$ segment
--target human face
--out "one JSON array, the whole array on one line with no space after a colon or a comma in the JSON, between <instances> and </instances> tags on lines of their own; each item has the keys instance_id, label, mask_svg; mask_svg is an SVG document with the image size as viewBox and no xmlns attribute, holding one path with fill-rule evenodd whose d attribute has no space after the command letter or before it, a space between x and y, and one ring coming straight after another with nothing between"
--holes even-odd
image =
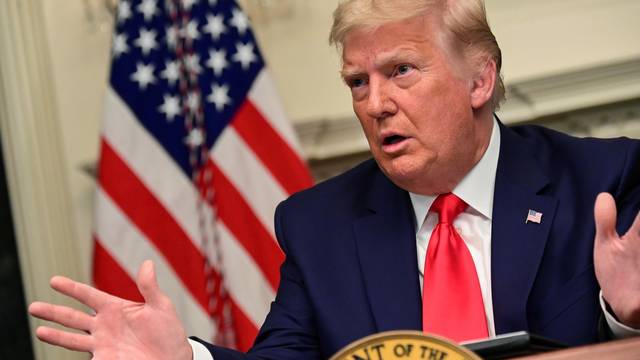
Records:
<instances>
[{"instance_id":1,"label":"human face","mask_svg":"<svg viewBox=\"0 0 640 360\"><path fill-rule=\"evenodd\" d=\"M450 192L479 160L487 147L491 132L491 112L479 111L477 104L472 99L474 88L474 75L466 61L449 46L438 19L432 15L425 15L398 22L385 24L374 29L357 29L347 34L344 42L342 76L352 92L353 107L363 129L373 155L383 172L398 186L412 192L428 195Z\"/></svg>"}]
</instances>

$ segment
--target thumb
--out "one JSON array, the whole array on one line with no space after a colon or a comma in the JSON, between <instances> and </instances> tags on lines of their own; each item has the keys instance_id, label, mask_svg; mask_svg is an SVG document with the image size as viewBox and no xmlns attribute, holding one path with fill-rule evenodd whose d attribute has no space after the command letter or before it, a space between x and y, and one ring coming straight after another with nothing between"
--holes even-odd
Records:
<instances>
[{"instance_id":1,"label":"thumb","mask_svg":"<svg viewBox=\"0 0 640 360\"><path fill-rule=\"evenodd\" d=\"M594 212L596 231L596 242L606 240L617 236L616 227L616 223L617 213L615 201L609 193L602 192L597 196L594 208Z\"/></svg>"},{"instance_id":2,"label":"thumb","mask_svg":"<svg viewBox=\"0 0 640 360\"><path fill-rule=\"evenodd\" d=\"M152 306L158 306L163 296L164 296L159 287L157 282L154 265L151 260L144 261L139 270L137 277L137 286L146 303Z\"/></svg>"}]
</instances>

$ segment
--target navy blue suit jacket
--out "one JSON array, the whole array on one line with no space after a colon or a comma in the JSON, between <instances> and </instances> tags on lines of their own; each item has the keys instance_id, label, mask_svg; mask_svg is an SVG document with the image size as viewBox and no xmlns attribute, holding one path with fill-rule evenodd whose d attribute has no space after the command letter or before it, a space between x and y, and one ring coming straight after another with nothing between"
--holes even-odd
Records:
<instances>
[{"instance_id":1,"label":"navy blue suit jacket","mask_svg":"<svg viewBox=\"0 0 640 360\"><path fill-rule=\"evenodd\" d=\"M625 139L579 139L539 127L527 126L508 128L501 125L501 144L495 187L492 229L492 284L495 325L497 334L525 330L574 345L598 341L598 323L601 313L598 298L599 287L594 274L593 257L594 222L593 207L597 193L608 191L616 198L618 209L618 232L625 233L640 208L640 141ZM327 358L347 344L364 336L387 330L421 328L421 297L418 276L414 216L408 193L394 185L380 170L374 161L368 160L346 173L293 196L279 205L275 218L277 238L287 257L281 268L281 282L274 302L253 348L247 355L208 345L216 360L247 358L280 360ZM543 213L541 224L524 222L529 209Z\"/></svg>"}]
</instances>

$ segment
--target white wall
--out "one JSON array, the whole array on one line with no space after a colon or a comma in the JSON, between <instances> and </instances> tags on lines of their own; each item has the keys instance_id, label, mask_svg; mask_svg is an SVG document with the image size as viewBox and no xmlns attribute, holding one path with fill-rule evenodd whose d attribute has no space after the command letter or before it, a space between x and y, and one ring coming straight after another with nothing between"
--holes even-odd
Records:
<instances>
[{"instance_id":1,"label":"white wall","mask_svg":"<svg viewBox=\"0 0 640 360\"><path fill-rule=\"evenodd\" d=\"M504 72L507 82L516 82L619 61L640 57L640 1L632 0L538 0L532 1L488 0L486 4L490 22L503 52Z\"/></svg>"}]
</instances>

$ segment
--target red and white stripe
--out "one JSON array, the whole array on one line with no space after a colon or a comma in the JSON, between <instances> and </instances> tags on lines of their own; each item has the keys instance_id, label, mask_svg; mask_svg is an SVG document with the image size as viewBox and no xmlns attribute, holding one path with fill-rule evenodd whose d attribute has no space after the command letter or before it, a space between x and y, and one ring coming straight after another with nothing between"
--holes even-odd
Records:
<instances>
[{"instance_id":1,"label":"red and white stripe","mask_svg":"<svg viewBox=\"0 0 640 360\"><path fill-rule=\"evenodd\" d=\"M202 249L197 204L200 196L197 188L165 151L138 121L116 92L109 88L106 96L105 121L101 141L101 153L96 200L96 212L94 282L98 287L127 298L141 300L135 285L136 271L144 259L154 260L160 286L173 300L180 316L190 334L210 339L214 338L216 328L209 316L204 269L205 258L215 259L210 249ZM247 99L230 125L224 130L210 152L207 166L211 171L214 192L213 203L206 204L204 214L212 218L215 209L216 228L223 264L212 263L215 271L224 271L226 286L231 296L235 330L239 349L245 350L250 346L273 300L279 280L278 268L284 258L274 237L273 218L275 206L292 193L311 185L312 180L300 156L300 147L276 97L273 83L265 69L256 79Z\"/></svg>"}]
</instances>

